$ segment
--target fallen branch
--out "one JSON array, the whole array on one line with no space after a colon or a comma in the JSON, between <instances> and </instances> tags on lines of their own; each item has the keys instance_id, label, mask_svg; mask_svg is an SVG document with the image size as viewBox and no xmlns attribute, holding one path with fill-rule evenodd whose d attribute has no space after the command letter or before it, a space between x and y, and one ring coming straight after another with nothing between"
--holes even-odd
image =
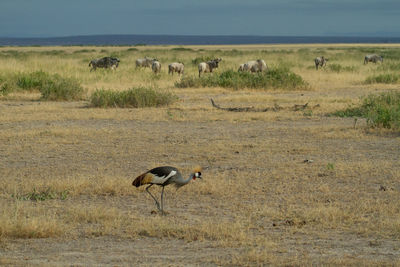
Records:
<instances>
[{"instance_id":1,"label":"fallen branch","mask_svg":"<svg viewBox=\"0 0 400 267\"><path fill-rule=\"evenodd\" d=\"M215 103L213 99L210 99L211 101L212 106L218 109L227 111L236 112L258 112L277 111L287 109L292 109L290 110L296 111L303 110L307 108L312 109L310 108L312 107L308 107L308 103L307 103L303 105L295 105L292 107L285 107L287 108L282 107L277 104L274 105L274 107L270 107L259 109L261 108L247 107L229 107L227 108L221 107ZM313 107L312 108L315 108L321 106L318 104Z\"/></svg>"}]
</instances>

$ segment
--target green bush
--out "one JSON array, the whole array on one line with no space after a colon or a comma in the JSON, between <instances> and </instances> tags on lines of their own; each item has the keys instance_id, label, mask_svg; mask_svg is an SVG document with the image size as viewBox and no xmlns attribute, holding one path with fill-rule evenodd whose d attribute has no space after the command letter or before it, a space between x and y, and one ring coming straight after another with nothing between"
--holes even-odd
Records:
<instances>
[{"instance_id":1,"label":"green bush","mask_svg":"<svg viewBox=\"0 0 400 267\"><path fill-rule=\"evenodd\" d=\"M78 81L72 78L64 78L58 75L53 75L50 80L45 83L41 86L39 90L42 95L41 99L45 100L60 101L67 101L82 100L86 92L82 87Z\"/></svg>"},{"instance_id":2,"label":"green bush","mask_svg":"<svg viewBox=\"0 0 400 267\"><path fill-rule=\"evenodd\" d=\"M156 107L161 106L168 105L172 103L177 100L176 96L170 93L165 92L161 92L151 88L140 87L134 88L124 91L116 92L118 91L104 90L105 89L96 90L91 96L91 105L95 107L104 107L102 108L111 107L134 108L149 107Z\"/></svg>"},{"instance_id":3,"label":"green bush","mask_svg":"<svg viewBox=\"0 0 400 267\"><path fill-rule=\"evenodd\" d=\"M307 84L302 78L302 77L290 71L286 68L277 68L261 73L239 72L232 71L234 70L225 71L219 74L206 74L199 78L191 76L187 76L181 79L181 81L175 83L175 86L179 88L196 87L215 87L232 88L236 90L245 88L264 89L278 88L283 89L304 89L309 88Z\"/></svg>"},{"instance_id":4,"label":"green bush","mask_svg":"<svg viewBox=\"0 0 400 267\"><path fill-rule=\"evenodd\" d=\"M174 51L182 51L186 52L187 51L191 52L194 51L194 50L190 48L180 47L175 47L177 48L172 48L169 50Z\"/></svg>"},{"instance_id":5,"label":"green bush","mask_svg":"<svg viewBox=\"0 0 400 267\"><path fill-rule=\"evenodd\" d=\"M356 71L356 67L352 66L343 66L339 64L333 63L327 65L330 71L339 73L340 72L352 72Z\"/></svg>"},{"instance_id":6,"label":"green bush","mask_svg":"<svg viewBox=\"0 0 400 267\"><path fill-rule=\"evenodd\" d=\"M365 98L363 102L362 109L364 110L365 116L369 125L373 127L395 128L400 129L400 92L391 92L387 93L383 93L379 95L370 95Z\"/></svg>"},{"instance_id":7,"label":"green bush","mask_svg":"<svg viewBox=\"0 0 400 267\"><path fill-rule=\"evenodd\" d=\"M385 64L381 64L378 66L378 70L387 71L400 71L400 63L386 62Z\"/></svg>"},{"instance_id":8,"label":"green bush","mask_svg":"<svg viewBox=\"0 0 400 267\"><path fill-rule=\"evenodd\" d=\"M377 75L369 76L365 81L366 84L381 83L390 84L397 83L399 79L400 78L398 74L388 73L384 74L381 74Z\"/></svg>"},{"instance_id":9,"label":"green bush","mask_svg":"<svg viewBox=\"0 0 400 267\"><path fill-rule=\"evenodd\" d=\"M2 81L1 77L0 80L0 94L3 95L8 95L11 91L12 93L13 89L9 82L5 81Z\"/></svg>"},{"instance_id":10,"label":"green bush","mask_svg":"<svg viewBox=\"0 0 400 267\"><path fill-rule=\"evenodd\" d=\"M34 187L33 192L22 195L18 194L16 195L12 194L11 196L19 200L43 201L47 200L56 199L64 200L68 197L69 193L68 191L56 192L48 188L46 190L42 191L37 191Z\"/></svg>"},{"instance_id":11,"label":"green bush","mask_svg":"<svg viewBox=\"0 0 400 267\"><path fill-rule=\"evenodd\" d=\"M41 88L52 79L51 75L42 71L36 71L38 72L26 73L20 73L16 75L16 84L20 89L29 91L38 90Z\"/></svg>"},{"instance_id":12,"label":"green bush","mask_svg":"<svg viewBox=\"0 0 400 267\"><path fill-rule=\"evenodd\" d=\"M400 92L388 92L377 95L372 94L362 98L362 104L358 107L353 107L342 111L338 111L332 114L335 116L344 117L362 117L366 118L369 126L374 127L380 127L389 128L400 129Z\"/></svg>"},{"instance_id":13,"label":"green bush","mask_svg":"<svg viewBox=\"0 0 400 267\"><path fill-rule=\"evenodd\" d=\"M84 90L76 79L62 77L56 74L52 75L42 71L38 71L30 73L19 73L0 78L0 94L6 95L14 91L39 91L41 94L41 99L46 100L66 101L79 100L84 98L86 90Z\"/></svg>"},{"instance_id":14,"label":"green bush","mask_svg":"<svg viewBox=\"0 0 400 267\"><path fill-rule=\"evenodd\" d=\"M198 64L202 62L206 62L211 60L215 58L216 57L208 56L203 56L201 57L197 57L193 59L192 60L192 65L197 66Z\"/></svg>"}]
</instances>

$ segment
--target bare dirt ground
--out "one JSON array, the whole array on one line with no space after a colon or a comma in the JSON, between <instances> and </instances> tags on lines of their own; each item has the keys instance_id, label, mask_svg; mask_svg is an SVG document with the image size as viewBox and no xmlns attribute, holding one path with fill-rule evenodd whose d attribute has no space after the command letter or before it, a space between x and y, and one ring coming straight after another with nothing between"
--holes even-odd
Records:
<instances>
[{"instance_id":1,"label":"bare dirt ground","mask_svg":"<svg viewBox=\"0 0 400 267\"><path fill-rule=\"evenodd\" d=\"M365 121L360 121L354 128L354 120L322 116L304 116L302 112L284 111L271 114L231 113L212 108L207 98L189 97L177 107L157 109L88 109L85 102L69 103L42 103L34 101L10 101L0 103L0 110L5 115L1 121L0 172L3 179L34 185L36 180L43 184L61 183L74 177L88 177L101 183L112 177L117 178L118 189L114 191L73 193L65 200L50 200L31 204L55 211L61 219L65 210L82 205L96 208L115 209L132 218L140 217L158 225L162 222L204 226L204 221L210 222L207 227L219 226L220 231L245 231L227 238L207 235L196 237L181 236L172 229L170 233L153 234L145 228L137 235L129 235L129 229L93 230L94 222L89 220L71 227L69 231L57 237L24 239L8 239L0 243L0 264L14 266L162 266L291 264L378 265L384 264L395 265L400 264L399 219L399 155L400 139L396 133L365 129ZM155 206L145 191L131 186L132 179L147 169L167 163L181 168L186 176L191 166L202 165L204 180L197 180L176 192L174 188L167 188L167 216L152 214ZM14 202L3 190L2 206ZM391 217L396 223L382 222L383 217Z\"/></svg>"},{"instance_id":2,"label":"bare dirt ground","mask_svg":"<svg viewBox=\"0 0 400 267\"><path fill-rule=\"evenodd\" d=\"M181 51L166 47L53 47L1 48L0 67L0 86L13 79L14 74L43 71L77 79L88 91L88 96L97 89L125 90L137 86L153 86L170 91L179 97L179 101L167 107L130 109L116 108L90 108L88 102L53 102L39 101L40 93L19 91L0 97L0 266L10 266L302 266L319 265L352 266L400 266L400 136L398 131L368 128L365 119L329 117L332 112L359 104L360 96L392 90L399 90L398 84L366 84L365 80L372 75L394 73L398 70L387 70L378 64L363 65L364 52L371 50L388 53L384 64L398 68L398 45L315 45L203 46ZM180 79L177 75L169 76L165 67L158 77L149 70L135 70L135 59L146 56L161 58L164 68L169 61L185 60L185 75L197 75L197 66L191 61L199 57L224 54L223 63L216 73L231 69L237 70L238 65L251 59L265 58L269 66L287 66L311 85L307 90L238 90L218 88L175 88L174 83ZM147 170L162 165L176 166L186 178L194 166L201 165L203 178L191 182L177 191L173 186L166 187L166 216L158 215L154 202L142 187L136 188L131 185L133 179ZM104 70L90 72L87 65L90 59L111 54L121 55L121 64L115 72ZM272 107L276 104L284 108L278 111L258 112L229 112L211 107L210 98L222 107ZM316 72L313 58L322 55L330 57L329 63L343 68L339 73L328 67ZM45 192L43 201L34 201L30 197L40 192ZM308 109L295 111L289 107L306 104ZM151 190L157 197L162 190L153 186Z\"/></svg>"}]
</instances>

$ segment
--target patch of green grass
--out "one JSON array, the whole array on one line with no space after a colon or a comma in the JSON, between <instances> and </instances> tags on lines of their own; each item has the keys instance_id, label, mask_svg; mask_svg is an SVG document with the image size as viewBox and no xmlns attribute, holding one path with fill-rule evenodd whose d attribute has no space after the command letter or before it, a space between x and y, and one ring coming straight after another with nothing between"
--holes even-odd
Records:
<instances>
[{"instance_id":1,"label":"patch of green grass","mask_svg":"<svg viewBox=\"0 0 400 267\"><path fill-rule=\"evenodd\" d=\"M166 92L162 92L152 88L138 87L123 91L114 91L101 89L96 91L91 95L90 102L93 107L100 107L104 108L111 107L132 108L153 107L168 105L176 101L177 97L170 93Z\"/></svg>"},{"instance_id":2,"label":"patch of green grass","mask_svg":"<svg viewBox=\"0 0 400 267\"><path fill-rule=\"evenodd\" d=\"M391 129L400 129L400 92L388 92L377 95L372 94L363 98L360 107L354 107L341 111L337 111L331 115L342 117L363 117L367 119L367 124L372 127L381 127Z\"/></svg>"},{"instance_id":3,"label":"patch of green grass","mask_svg":"<svg viewBox=\"0 0 400 267\"><path fill-rule=\"evenodd\" d=\"M193 59L192 58L191 64L192 62L192 65L196 66L200 63L202 62L206 62L211 60L215 58L216 57L208 56L203 56L201 57L197 57Z\"/></svg>"},{"instance_id":4,"label":"patch of green grass","mask_svg":"<svg viewBox=\"0 0 400 267\"><path fill-rule=\"evenodd\" d=\"M86 91L80 84L76 79L70 78L65 78L56 74L52 76L51 75L51 79L47 81L44 85L40 87L39 91L40 91L42 95L41 100L59 101L72 101L85 99L84 98Z\"/></svg>"},{"instance_id":5,"label":"patch of green grass","mask_svg":"<svg viewBox=\"0 0 400 267\"><path fill-rule=\"evenodd\" d=\"M386 62L385 64L381 64L378 66L378 70L387 71L400 71L400 62Z\"/></svg>"},{"instance_id":6,"label":"patch of green grass","mask_svg":"<svg viewBox=\"0 0 400 267\"><path fill-rule=\"evenodd\" d=\"M286 68L274 68L266 72L260 73L238 72L231 70L226 71L219 74L214 73L212 74L204 74L201 78L190 76L183 77L180 81L175 83L175 86L179 88L196 87L216 87L231 88L237 90L246 88L261 89L267 90L276 88L292 90L297 89L307 89L308 85L302 78L302 77L290 71Z\"/></svg>"},{"instance_id":7,"label":"patch of green grass","mask_svg":"<svg viewBox=\"0 0 400 267\"><path fill-rule=\"evenodd\" d=\"M27 73L20 73L16 75L16 84L20 89L28 91L39 90L47 83L52 79L51 75L42 71L35 71L37 72Z\"/></svg>"},{"instance_id":8,"label":"patch of green grass","mask_svg":"<svg viewBox=\"0 0 400 267\"><path fill-rule=\"evenodd\" d=\"M73 52L74 54L89 53L96 52L96 50L94 49L79 49L81 50L77 50Z\"/></svg>"},{"instance_id":9,"label":"patch of green grass","mask_svg":"<svg viewBox=\"0 0 400 267\"><path fill-rule=\"evenodd\" d=\"M190 48L180 47L175 47L177 48L172 48L169 50L174 51L181 51L186 52L190 51L188 52L193 52L194 50Z\"/></svg>"},{"instance_id":10,"label":"patch of green grass","mask_svg":"<svg viewBox=\"0 0 400 267\"><path fill-rule=\"evenodd\" d=\"M387 73L383 74L373 75L366 78L365 83L367 84L380 83L389 84L393 84L398 82L400 78L400 75L398 74L390 73Z\"/></svg>"},{"instance_id":11,"label":"patch of green grass","mask_svg":"<svg viewBox=\"0 0 400 267\"><path fill-rule=\"evenodd\" d=\"M19 73L7 75L0 78L0 93L4 95L17 91L40 91L42 100L60 101L71 101L84 99L86 91L75 78L66 78L56 74L51 75L51 74L41 71L37 71L30 73Z\"/></svg>"},{"instance_id":12,"label":"patch of green grass","mask_svg":"<svg viewBox=\"0 0 400 267\"><path fill-rule=\"evenodd\" d=\"M47 187L47 189L42 191L37 191L34 187L33 192L31 192L23 195L19 194L15 195L13 193L12 197L17 199L20 200L43 201L53 199L57 199L64 200L68 198L69 193L68 191L56 192Z\"/></svg>"},{"instance_id":13,"label":"patch of green grass","mask_svg":"<svg viewBox=\"0 0 400 267\"><path fill-rule=\"evenodd\" d=\"M356 71L357 68L353 66L343 66L339 64L335 63L331 63L333 64L328 64L327 66L330 71L339 73L340 72L352 72Z\"/></svg>"}]
</instances>

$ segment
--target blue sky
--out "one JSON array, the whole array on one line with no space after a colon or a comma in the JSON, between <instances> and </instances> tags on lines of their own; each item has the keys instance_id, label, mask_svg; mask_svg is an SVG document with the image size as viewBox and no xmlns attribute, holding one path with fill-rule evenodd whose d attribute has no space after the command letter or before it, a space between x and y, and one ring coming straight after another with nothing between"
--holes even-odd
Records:
<instances>
[{"instance_id":1,"label":"blue sky","mask_svg":"<svg viewBox=\"0 0 400 267\"><path fill-rule=\"evenodd\" d=\"M379 36L400 36L400 0L241 0L148 0L144 1L124 0L0 0L0 37L44 37L105 34L166 34L189 35L267 35L308 36L312 35Z\"/></svg>"}]
</instances>

